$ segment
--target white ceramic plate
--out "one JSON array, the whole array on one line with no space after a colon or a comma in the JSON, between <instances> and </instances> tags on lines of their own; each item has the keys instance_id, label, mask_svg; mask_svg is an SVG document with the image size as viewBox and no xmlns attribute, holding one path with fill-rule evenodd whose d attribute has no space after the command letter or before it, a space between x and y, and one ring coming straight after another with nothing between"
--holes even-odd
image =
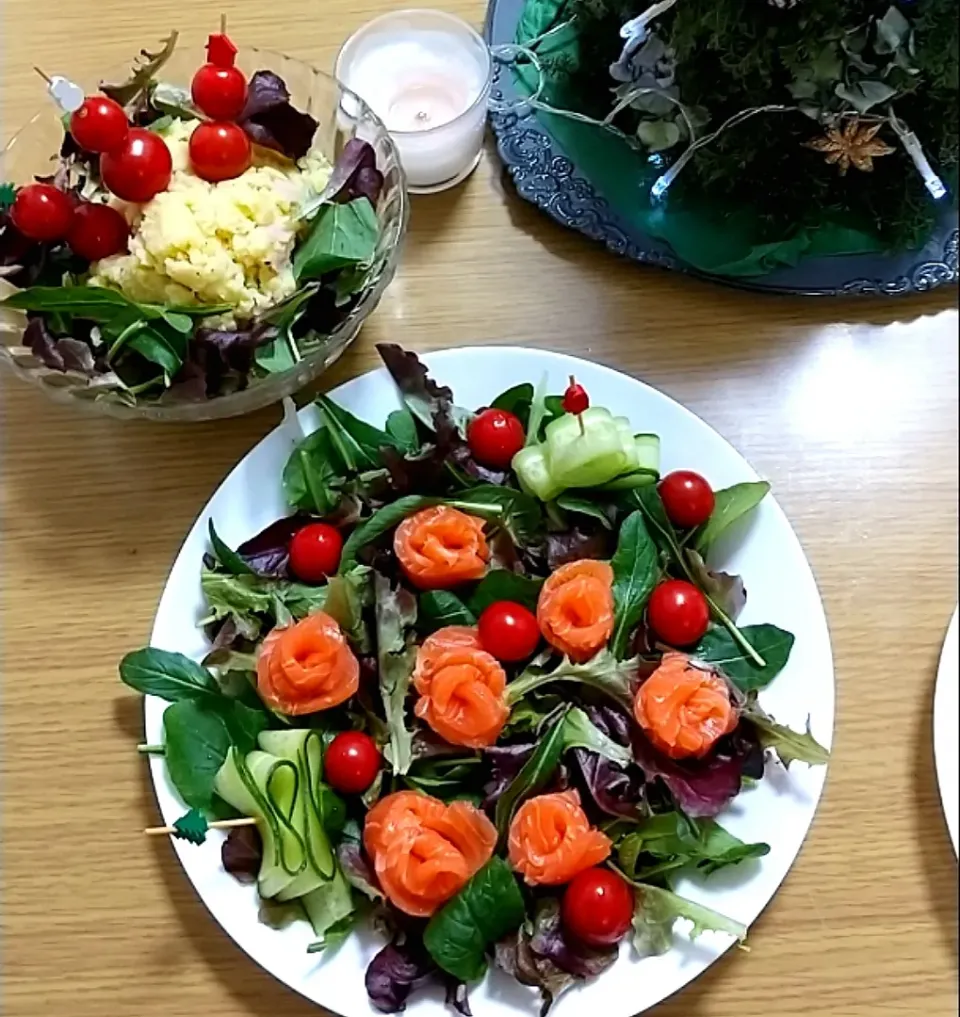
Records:
<instances>
[{"instance_id":1,"label":"white ceramic plate","mask_svg":"<svg viewBox=\"0 0 960 1017\"><path fill-rule=\"evenodd\" d=\"M960 746L960 645L960 608L953 615L948 629L939 664L934 703L934 749L937 772L944 814L955 853L960 853L957 840L960 833Z\"/></svg>"},{"instance_id":2,"label":"white ceramic plate","mask_svg":"<svg viewBox=\"0 0 960 1017\"><path fill-rule=\"evenodd\" d=\"M683 466L703 473L716 488L757 479L755 472L727 442L696 416L659 392L618 372L559 354L507 347L446 350L426 357L434 377L451 386L460 405L480 406L514 383L538 380L547 371L551 391L562 391L571 372L585 385L594 403L628 416L636 429L661 435L664 473ZM780 721L802 729L809 716L815 738L830 746L834 714L834 674L828 630L815 582L797 539L778 504L768 496L751 520L714 558L744 576L750 593L743 623L772 622L795 633L797 643L787 668L762 696L763 706ZM220 867L220 837L212 837L200 848L178 841L173 843L189 879L221 926L261 966L306 997L346 1017L374 1015L366 996L363 971L382 943L371 931L354 935L332 956L307 955L305 948L313 936L305 924L278 931L259 923L256 889L239 884ZM279 476L292 446L291 429L279 428L262 440L231 472L196 520L175 562L160 603L152 635L152 644L201 658L206 642L195 625L203 610L199 577L209 518L232 547L286 512ZM739 798L722 817L723 824L745 841L767 841L772 851L764 858L720 873L705 882L686 881L679 891L746 924L752 923L772 897L796 857L813 818L826 771L797 764L788 772L769 766L766 780ZM564 995L554 1010L555 1017L574 1017L594 1010L608 1017L626 1017L647 1010L701 973L731 945L729 937L707 934L692 944L681 936L669 954L639 962L625 943L617 964L598 979ZM475 1017L515 1017L538 1012L535 993L496 971L469 994ZM381 369L342 385L330 396L359 416L379 424L400 403L387 372ZM150 762L161 813L168 824L185 811L158 757ZM161 742L164 702L150 697L145 704L146 741ZM440 995L427 993L407 1004L412 1017L446 1014ZM308 432L317 424L311 407L300 414Z\"/></svg>"}]
</instances>

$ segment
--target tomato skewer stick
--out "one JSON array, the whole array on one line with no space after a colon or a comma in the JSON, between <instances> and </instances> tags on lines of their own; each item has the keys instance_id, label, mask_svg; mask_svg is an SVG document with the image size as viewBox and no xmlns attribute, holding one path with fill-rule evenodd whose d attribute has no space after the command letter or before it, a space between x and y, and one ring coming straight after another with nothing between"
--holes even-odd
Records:
<instances>
[{"instance_id":1,"label":"tomato skewer stick","mask_svg":"<svg viewBox=\"0 0 960 1017\"><path fill-rule=\"evenodd\" d=\"M212 821L208 823L209 829L230 829L238 827L255 825L259 821L254 817L242 817L233 819ZM173 826L148 827L144 830L144 834L149 836L176 835L179 831Z\"/></svg>"},{"instance_id":2,"label":"tomato skewer stick","mask_svg":"<svg viewBox=\"0 0 960 1017\"><path fill-rule=\"evenodd\" d=\"M583 386L577 383L574 375L570 375L568 387L564 394L562 404L565 412L577 415L581 435L585 437L585 427L582 415L590 406L589 396Z\"/></svg>"}]
</instances>

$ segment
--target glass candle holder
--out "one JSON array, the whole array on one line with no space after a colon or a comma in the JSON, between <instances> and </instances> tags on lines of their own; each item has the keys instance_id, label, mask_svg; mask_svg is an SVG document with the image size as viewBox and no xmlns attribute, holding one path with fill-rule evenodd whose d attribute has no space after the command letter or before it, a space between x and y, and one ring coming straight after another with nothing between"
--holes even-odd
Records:
<instances>
[{"instance_id":1,"label":"glass candle holder","mask_svg":"<svg viewBox=\"0 0 960 1017\"><path fill-rule=\"evenodd\" d=\"M383 121L397 147L411 193L431 193L447 189L464 180L479 164L492 74L492 59L488 48L474 28L450 14L432 10L405 10L380 16L359 29L342 47L336 65L336 77L362 98Z\"/></svg>"}]
</instances>

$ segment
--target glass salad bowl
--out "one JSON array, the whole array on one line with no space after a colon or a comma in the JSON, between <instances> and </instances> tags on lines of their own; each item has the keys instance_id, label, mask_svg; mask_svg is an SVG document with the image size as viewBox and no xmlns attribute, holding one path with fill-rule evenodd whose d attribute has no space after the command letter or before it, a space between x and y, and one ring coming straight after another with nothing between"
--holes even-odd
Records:
<instances>
[{"instance_id":1,"label":"glass salad bowl","mask_svg":"<svg viewBox=\"0 0 960 1017\"><path fill-rule=\"evenodd\" d=\"M78 340L68 339L62 355L38 356L23 337L27 321L24 312L0 305L0 359L16 374L39 387L58 401L115 417L184 421L202 421L248 413L283 398L316 379L343 353L377 305L395 273L408 220L408 201L405 179L395 144L381 121L361 99L334 78L308 64L274 52L244 46L238 53L237 63L249 79L257 70L271 71L285 81L293 107L312 115L319 124L312 145L332 166L351 139L357 138L371 145L384 183L376 203L379 235L360 290L332 313L337 324L314 335L301 351L295 342L286 366L272 365L273 374L254 368L245 384L221 394L207 395L203 375L191 393L186 386L150 399L138 398L135 387L121 381L99 361L95 368ZM53 172L64 133L56 106L51 101L14 136L0 155L0 183L11 182L18 186ZM191 76L204 61L203 48L186 44L176 49L155 77L188 98ZM15 292L0 266L0 298ZM129 76L129 67L102 76L105 80L120 81ZM96 90L98 82L81 82L88 94ZM78 349L83 358L70 355Z\"/></svg>"}]
</instances>

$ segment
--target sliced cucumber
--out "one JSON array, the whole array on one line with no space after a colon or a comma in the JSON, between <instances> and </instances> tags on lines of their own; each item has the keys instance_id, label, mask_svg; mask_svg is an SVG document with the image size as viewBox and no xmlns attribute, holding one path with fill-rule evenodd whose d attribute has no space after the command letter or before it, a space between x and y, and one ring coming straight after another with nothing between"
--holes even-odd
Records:
<instances>
[{"instance_id":1,"label":"sliced cucumber","mask_svg":"<svg viewBox=\"0 0 960 1017\"><path fill-rule=\"evenodd\" d=\"M565 489L555 482L548 469L545 445L531 445L520 450L514 457L511 464L519 480L521 487L525 492L543 501L550 501Z\"/></svg>"},{"instance_id":2,"label":"sliced cucumber","mask_svg":"<svg viewBox=\"0 0 960 1017\"><path fill-rule=\"evenodd\" d=\"M352 914L355 908L350 885L340 871L336 869L332 878L326 881L302 898L302 903L317 937L322 937L333 926Z\"/></svg>"},{"instance_id":3,"label":"sliced cucumber","mask_svg":"<svg viewBox=\"0 0 960 1017\"><path fill-rule=\"evenodd\" d=\"M633 440L637 458L635 469L650 471L659 476L660 468L660 449L661 445L659 436L655 434L643 433L634 435Z\"/></svg>"},{"instance_id":4,"label":"sliced cucumber","mask_svg":"<svg viewBox=\"0 0 960 1017\"><path fill-rule=\"evenodd\" d=\"M655 484L659 479L659 473L647 470L636 470L630 473L622 475L600 486L599 490L610 492L617 491L624 491Z\"/></svg>"},{"instance_id":5,"label":"sliced cucumber","mask_svg":"<svg viewBox=\"0 0 960 1017\"><path fill-rule=\"evenodd\" d=\"M567 414L550 423L546 429L546 450L548 470L554 481L564 487L591 487L603 483L628 470L632 464L627 442L616 419L603 407L591 407L579 416Z\"/></svg>"},{"instance_id":6,"label":"sliced cucumber","mask_svg":"<svg viewBox=\"0 0 960 1017\"><path fill-rule=\"evenodd\" d=\"M262 751L251 752L245 759L232 748L215 779L215 789L222 798L243 814L253 816L262 821L257 824L263 841L263 858L258 876L258 886L262 897L274 897L296 880L307 867L308 860L304 838L293 823L300 782L299 769L293 762Z\"/></svg>"}]
</instances>

